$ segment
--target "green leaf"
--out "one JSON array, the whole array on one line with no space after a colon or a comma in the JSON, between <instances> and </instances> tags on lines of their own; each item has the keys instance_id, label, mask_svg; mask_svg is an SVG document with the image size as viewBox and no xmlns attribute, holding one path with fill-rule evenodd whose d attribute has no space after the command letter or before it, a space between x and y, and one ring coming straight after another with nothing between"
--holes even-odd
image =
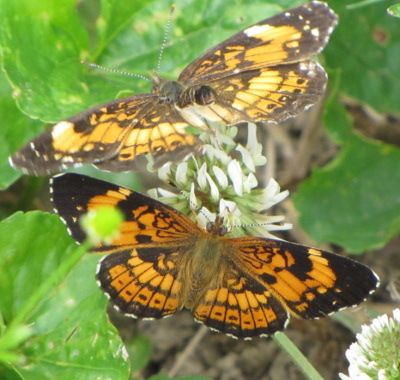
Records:
<instances>
[{"instance_id":1,"label":"green leaf","mask_svg":"<svg viewBox=\"0 0 400 380\"><path fill-rule=\"evenodd\" d=\"M323 169L314 170L310 179L298 187L298 194L293 198L300 213L300 224L318 243L329 242L339 244L349 251L358 252L381 247L385 244L400 230L399 203L397 192L400 182L399 169L400 150L396 147L367 139L354 132L351 121L343 107L332 94L332 101L326 106L324 122L329 134L341 147L338 156ZM324 52L327 64L332 68L330 72L330 86L336 93L344 93L381 111L400 111L400 79L398 61L398 42L400 38L400 31L397 20L389 17L386 12L388 1L355 2L343 1L330 4L339 14L339 25L334 32L331 40Z\"/></svg>"},{"instance_id":2,"label":"green leaf","mask_svg":"<svg viewBox=\"0 0 400 380\"><path fill-rule=\"evenodd\" d=\"M388 0L360 2L355 5L353 0L342 0L329 3L339 15L339 25L335 30L327 47L323 52L329 67L339 71L341 77L340 90L350 96L369 104L378 111L385 111L400 112L400 89L399 52L400 30L399 21L387 14L387 8L392 2Z\"/></svg>"},{"instance_id":3,"label":"green leaf","mask_svg":"<svg viewBox=\"0 0 400 380\"><path fill-rule=\"evenodd\" d=\"M399 4L395 4L389 7L388 10L387 9L389 15L400 18L400 4L398 3Z\"/></svg>"},{"instance_id":4,"label":"green leaf","mask_svg":"<svg viewBox=\"0 0 400 380\"><path fill-rule=\"evenodd\" d=\"M20 108L27 114L34 118L39 118L45 122L56 121L66 115L65 108L68 114L79 111L84 101L78 94L86 93L84 86L79 79L80 68L79 61L79 52L88 48L88 40L84 29L74 8L76 2L72 0L62 0L55 2L49 2L45 0L39 0L34 3L28 0L20 0L16 2L10 2L2 0L0 10L0 15L2 22L0 30L0 40L3 59L3 66L7 76L13 88L16 100Z\"/></svg>"},{"instance_id":5,"label":"green leaf","mask_svg":"<svg viewBox=\"0 0 400 380\"><path fill-rule=\"evenodd\" d=\"M102 55L107 47L118 35L123 29L127 27L132 20L141 9L147 5L152 3L152 1L146 0L136 0L135 3L129 2L122 0L101 0L101 8L99 17L96 22L97 34L98 32L97 45L95 51L92 57L95 58L100 55ZM167 4L164 4L166 9L168 8Z\"/></svg>"},{"instance_id":6,"label":"green leaf","mask_svg":"<svg viewBox=\"0 0 400 380\"><path fill-rule=\"evenodd\" d=\"M151 343L150 339L146 336L142 335L138 335L133 338L127 345L127 349L131 362L131 373L135 373L145 368L148 363L150 359L151 353Z\"/></svg>"},{"instance_id":7,"label":"green leaf","mask_svg":"<svg viewBox=\"0 0 400 380\"><path fill-rule=\"evenodd\" d=\"M351 122L341 104L337 101L331 101L326 111L325 122L329 130L333 130L338 125L336 139L342 141L343 145L339 154L326 168L314 170L311 178L299 186L298 192L293 199L300 214L300 222L305 231L319 243L329 242L337 244L352 252L362 252L366 250L380 248L400 231L400 199L398 193L400 181L400 150L390 145L368 140L353 132Z\"/></svg>"},{"instance_id":8,"label":"green leaf","mask_svg":"<svg viewBox=\"0 0 400 380\"><path fill-rule=\"evenodd\" d=\"M3 71L0 71L0 111L2 122L0 137L0 190L9 187L20 175L20 173L11 167L8 162L9 156L17 150L21 145L21 136L27 136L27 138L32 138L42 130L42 123L29 118L20 112L11 96L12 90L7 81Z\"/></svg>"},{"instance_id":9,"label":"green leaf","mask_svg":"<svg viewBox=\"0 0 400 380\"><path fill-rule=\"evenodd\" d=\"M0 375L2 380L22 380L23 378L15 371L11 368L5 366L0 363Z\"/></svg>"},{"instance_id":10,"label":"green leaf","mask_svg":"<svg viewBox=\"0 0 400 380\"><path fill-rule=\"evenodd\" d=\"M117 379L128 378L129 368L124 347L114 328L110 325L105 311L106 299L97 286L95 279L95 268L99 258L95 255L86 255L74 268L65 279L60 279L59 284L39 303L26 321L32 330L32 335L17 351L23 361L9 365L8 370L4 369L4 374L10 373L10 367L22 377L32 379L77 378L92 379ZM0 302L0 308L7 326L16 319L26 303L38 289L76 249L76 245L72 241L58 217L40 212L31 212L26 214L18 213L0 223L0 249L2 253L0 257L0 291L2 295ZM3 369L0 369L0 377L3 378Z\"/></svg>"}]
</instances>

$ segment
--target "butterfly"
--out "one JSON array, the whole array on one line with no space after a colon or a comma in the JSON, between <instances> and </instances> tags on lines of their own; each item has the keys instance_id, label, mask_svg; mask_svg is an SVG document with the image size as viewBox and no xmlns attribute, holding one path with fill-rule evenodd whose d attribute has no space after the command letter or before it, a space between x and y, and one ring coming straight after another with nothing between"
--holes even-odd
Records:
<instances>
[{"instance_id":1,"label":"butterfly","mask_svg":"<svg viewBox=\"0 0 400 380\"><path fill-rule=\"evenodd\" d=\"M56 211L67 226L72 237L79 243L85 241L86 235L79 223L79 218L87 212L109 206L118 208L126 218L117 235L108 246L100 243L91 251L106 254L98 266L97 279L100 286L117 309L126 315L137 318L158 319L175 313L182 308L190 309L195 319L210 328L238 338L248 338L272 334L285 328L291 316L306 319L323 317L339 310L361 303L380 284L377 275L367 267L348 258L325 251L277 239L247 236L231 238L227 236L228 230L220 217L203 229L179 211L152 198L122 187L82 175L68 173L53 177L51 186L52 200Z\"/></svg>"},{"instance_id":2,"label":"butterfly","mask_svg":"<svg viewBox=\"0 0 400 380\"><path fill-rule=\"evenodd\" d=\"M162 79L157 74L152 77L153 88L151 93L135 95L114 100L91 108L56 124L20 149L10 159L10 164L28 174L40 175L53 173L69 167L90 163L108 171L124 171L136 169L137 156L150 153L154 159L154 167L158 168L167 162L179 162L191 153L201 151L201 145L198 138L185 129L190 125L201 129L207 128L210 122L219 122L229 126L242 122L281 122L300 113L314 104L324 93L327 77L323 68L310 58L322 50L337 22L337 15L324 3L313 1L266 19L241 31L207 51L187 66L176 81Z\"/></svg>"}]
</instances>

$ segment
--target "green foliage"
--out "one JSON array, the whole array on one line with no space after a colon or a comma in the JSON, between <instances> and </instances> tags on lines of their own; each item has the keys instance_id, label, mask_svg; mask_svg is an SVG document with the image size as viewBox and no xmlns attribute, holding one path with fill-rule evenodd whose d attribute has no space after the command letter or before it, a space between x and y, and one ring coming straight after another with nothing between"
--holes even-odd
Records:
<instances>
[{"instance_id":1,"label":"green foliage","mask_svg":"<svg viewBox=\"0 0 400 380\"><path fill-rule=\"evenodd\" d=\"M400 112L400 71L398 63L400 48L400 27L399 20L390 17L386 12L389 1L381 1L358 7L350 6L350 1L336 1L329 4L339 13L339 25L325 51L326 65L330 72L331 101L326 106L324 121L330 135L341 147L339 155L324 168L314 170L310 178L300 186L294 200L300 214L300 224L319 243L328 242L335 243L352 252L360 252L381 247L391 238L400 231L400 205L398 195L398 189L400 185L400 151L398 147L364 138L354 131L351 120L339 101L339 96L343 93L369 105L380 111Z\"/></svg>"},{"instance_id":2,"label":"green foliage","mask_svg":"<svg viewBox=\"0 0 400 380\"><path fill-rule=\"evenodd\" d=\"M315 169L311 178L299 186L295 201L297 207L300 213L300 221L304 230L314 237L318 243L331 242L343 246L350 251L359 253L369 249L380 248L400 231L400 200L398 190L400 182L400 150L394 146L366 139L353 131L351 122L342 105L335 98L326 105L325 123L329 131L343 147L335 159L322 169Z\"/></svg>"},{"instance_id":3,"label":"green foliage","mask_svg":"<svg viewBox=\"0 0 400 380\"><path fill-rule=\"evenodd\" d=\"M3 323L0 341L0 358L5 366L0 366L0 378L19 379L58 379L79 378L85 379L128 378L129 366L123 345L116 331L109 323L105 311L106 299L93 280L98 257L87 255L76 265L84 250L80 253L57 216L36 211L25 214L17 213L0 223L0 242L1 246L0 267L0 290L1 294L0 307Z\"/></svg>"},{"instance_id":4,"label":"green foliage","mask_svg":"<svg viewBox=\"0 0 400 380\"><path fill-rule=\"evenodd\" d=\"M133 93L150 91L150 83L81 66L80 59L109 67L145 75L156 68L164 30L172 2L161 0L116 0L88 1L77 4L76 0L0 1L0 46L2 69L0 83L0 110L2 117L0 163L0 188L6 188L22 174L10 168L7 159L10 154L46 128L44 123L56 122L93 105ZM339 155L327 167L313 171L311 178L301 185L295 198L303 228L318 242L334 242L354 252L380 247L400 230L399 198L396 192L400 184L399 151L397 147L369 140L354 133L351 121L338 100L338 96L343 93L380 111L400 112L400 76L398 63L400 34L399 20L386 14L390 1L370 2L359 7L350 6L354 1L340 0L328 2L340 16L340 23L324 54L324 63L335 86L326 110L324 120L330 135L341 147ZM40 287L76 249L57 217L38 213L15 214L0 224L0 362L0 379L93 378L128 379L129 365L124 356L125 349L105 313L105 299L93 279L98 257L87 255L65 277L61 276L41 301L18 324L12 325ZM299 0L266 1L178 0L170 36L162 59L160 73L163 77L175 78L183 67L205 50L246 26L286 8L301 4ZM142 369L149 360L150 346L146 339L138 338L127 346L133 372ZM107 175L107 179L131 187L137 180L136 175ZM152 380L168 378L165 374L158 374ZM398 16L398 6L390 8Z\"/></svg>"},{"instance_id":5,"label":"green foliage","mask_svg":"<svg viewBox=\"0 0 400 380\"><path fill-rule=\"evenodd\" d=\"M136 335L126 346L127 351L131 362L131 372L134 374L145 368L149 361L152 347L149 338L143 335Z\"/></svg>"},{"instance_id":6,"label":"green foliage","mask_svg":"<svg viewBox=\"0 0 400 380\"><path fill-rule=\"evenodd\" d=\"M386 112L399 112L400 82L398 59L400 45L400 35L399 20L387 15L387 7L391 5L391 1L361 2L355 7L354 1L346 0L328 2L339 15L339 25L335 30L331 40L324 53L328 67L333 68L338 72L341 78L340 87L341 92L370 105L376 110Z\"/></svg>"},{"instance_id":7,"label":"green foliage","mask_svg":"<svg viewBox=\"0 0 400 380\"><path fill-rule=\"evenodd\" d=\"M389 14L396 17L400 18L400 4L398 3L393 5L388 8L388 14Z\"/></svg>"},{"instance_id":8,"label":"green foliage","mask_svg":"<svg viewBox=\"0 0 400 380\"><path fill-rule=\"evenodd\" d=\"M8 162L8 157L22 146L23 138L29 140L36 136L42 129L42 123L27 117L23 115L10 95L12 90L8 83L3 71L0 71L0 112L2 116L2 123L0 135L0 189L6 188L20 176L20 173L11 168Z\"/></svg>"}]
</instances>

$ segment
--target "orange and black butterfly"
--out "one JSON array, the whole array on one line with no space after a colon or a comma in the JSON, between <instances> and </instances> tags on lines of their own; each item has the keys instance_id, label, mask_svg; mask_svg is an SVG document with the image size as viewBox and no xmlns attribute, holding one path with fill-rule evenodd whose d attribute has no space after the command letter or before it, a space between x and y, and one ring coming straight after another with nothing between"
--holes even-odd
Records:
<instances>
[{"instance_id":1,"label":"orange and black butterfly","mask_svg":"<svg viewBox=\"0 0 400 380\"><path fill-rule=\"evenodd\" d=\"M183 308L190 309L196 319L212 329L226 333L233 337L246 338L262 335L269 335L285 328L290 316L308 319L323 317L344 308L361 303L378 286L379 280L372 270L350 259L325 251L285 241L259 237L243 237L229 238L220 218L203 229L177 210L149 197L122 187L78 174L64 174L52 178L52 198L56 210L67 226L73 238L78 242L82 242L87 238L78 221L84 213L106 206L117 207L125 217L118 236L107 246L99 244L92 251L107 254L99 263L97 277L100 286L118 310L132 317L157 319L173 314Z\"/></svg>"},{"instance_id":2,"label":"orange and black butterfly","mask_svg":"<svg viewBox=\"0 0 400 380\"><path fill-rule=\"evenodd\" d=\"M105 170L116 171L133 170L138 155L150 153L154 158L154 167L158 167L169 161L179 161L189 154L201 150L197 137L187 132L185 128L189 125L200 128L206 128L209 121L232 125L242 122L280 122L301 112L317 102L323 93L327 79L324 69L310 58L322 50L337 22L337 17L325 3L314 1L273 16L247 28L208 50L184 69L176 81L165 80L156 75L152 78L154 87L150 94L140 94L114 100L94 107L56 124L23 147L10 158L11 165L28 174L49 174L68 167L91 163Z\"/></svg>"}]
</instances>

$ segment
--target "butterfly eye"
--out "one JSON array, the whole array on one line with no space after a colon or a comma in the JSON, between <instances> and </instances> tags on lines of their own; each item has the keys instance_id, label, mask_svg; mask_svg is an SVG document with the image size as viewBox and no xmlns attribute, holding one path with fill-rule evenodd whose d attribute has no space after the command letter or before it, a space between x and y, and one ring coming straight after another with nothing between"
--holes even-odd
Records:
<instances>
[{"instance_id":1,"label":"butterfly eye","mask_svg":"<svg viewBox=\"0 0 400 380\"><path fill-rule=\"evenodd\" d=\"M228 227L224 226L221 226L218 231L219 236L223 236L227 234L228 232Z\"/></svg>"},{"instance_id":2,"label":"butterfly eye","mask_svg":"<svg viewBox=\"0 0 400 380\"><path fill-rule=\"evenodd\" d=\"M212 222L208 222L206 225L206 229L209 233L210 232L212 231L214 227L214 223Z\"/></svg>"},{"instance_id":3,"label":"butterfly eye","mask_svg":"<svg viewBox=\"0 0 400 380\"><path fill-rule=\"evenodd\" d=\"M215 236L223 236L227 234L228 232L228 228L225 226L221 225L222 221L217 219L215 222L208 222L206 226L206 229L207 231Z\"/></svg>"}]
</instances>

